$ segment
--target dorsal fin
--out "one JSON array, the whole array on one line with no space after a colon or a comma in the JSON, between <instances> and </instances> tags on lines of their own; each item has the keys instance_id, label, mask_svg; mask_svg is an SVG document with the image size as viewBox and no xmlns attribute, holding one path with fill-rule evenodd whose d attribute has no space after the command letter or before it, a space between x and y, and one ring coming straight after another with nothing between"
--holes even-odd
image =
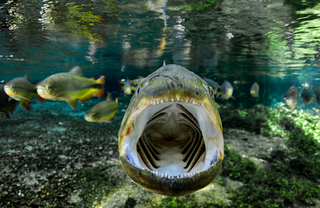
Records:
<instances>
[{"instance_id":1,"label":"dorsal fin","mask_svg":"<svg viewBox=\"0 0 320 208\"><path fill-rule=\"evenodd\" d=\"M30 79L28 74L27 73L24 77L25 79L29 81Z\"/></svg>"},{"instance_id":2,"label":"dorsal fin","mask_svg":"<svg viewBox=\"0 0 320 208\"><path fill-rule=\"evenodd\" d=\"M83 70L78 66L76 66L72 68L69 72L69 73L79 76L83 76Z\"/></svg>"},{"instance_id":3,"label":"dorsal fin","mask_svg":"<svg viewBox=\"0 0 320 208\"><path fill-rule=\"evenodd\" d=\"M110 92L109 92L107 97L106 100L107 101L112 101L112 97Z\"/></svg>"}]
</instances>

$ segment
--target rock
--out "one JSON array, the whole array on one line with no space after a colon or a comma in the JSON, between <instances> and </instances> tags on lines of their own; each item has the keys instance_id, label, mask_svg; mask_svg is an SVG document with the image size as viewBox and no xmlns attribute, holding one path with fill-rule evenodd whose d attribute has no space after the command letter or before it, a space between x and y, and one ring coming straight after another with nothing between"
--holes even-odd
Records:
<instances>
[{"instance_id":1,"label":"rock","mask_svg":"<svg viewBox=\"0 0 320 208\"><path fill-rule=\"evenodd\" d=\"M30 151L34 148L31 146L26 146L25 149L28 149L26 150Z\"/></svg>"}]
</instances>

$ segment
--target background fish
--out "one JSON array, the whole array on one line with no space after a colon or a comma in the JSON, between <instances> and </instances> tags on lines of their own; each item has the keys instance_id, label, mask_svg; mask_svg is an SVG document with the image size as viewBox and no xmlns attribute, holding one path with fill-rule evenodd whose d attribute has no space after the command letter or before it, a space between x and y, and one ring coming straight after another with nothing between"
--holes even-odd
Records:
<instances>
[{"instance_id":1,"label":"background fish","mask_svg":"<svg viewBox=\"0 0 320 208\"><path fill-rule=\"evenodd\" d=\"M18 77L11 80L7 83L5 84L4 89L7 95L14 99L14 100L19 101L21 106L23 106L26 110L30 110L31 108L30 106L30 102L32 98L36 98L38 102L42 102L46 101L44 100L38 95L36 90L36 86L30 83L28 74L23 77Z\"/></svg>"},{"instance_id":2,"label":"background fish","mask_svg":"<svg viewBox=\"0 0 320 208\"><path fill-rule=\"evenodd\" d=\"M259 97L259 86L256 81L252 86L250 90L250 94L254 97Z\"/></svg>"},{"instance_id":3,"label":"background fish","mask_svg":"<svg viewBox=\"0 0 320 208\"><path fill-rule=\"evenodd\" d=\"M219 84L211 79L207 78L203 78L203 80L207 82L207 84L208 84L213 88L215 96L218 92L218 88L220 88Z\"/></svg>"},{"instance_id":4,"label":"background fish","mask_svg":"<svg viewBox=\"0 0 320 208\"><path fill-rule=\"evenodd\" d=\"M132 90L130 82L130 81L127 77L127 79L124 84L124 93L125 95L129 95L132 94Z\"/></svg>"},{"instance_id":5,"label":"background fish","mask_svg":"<svg viewBox=\"0 0 320 208\"><path fill-rule=\"evenodd\" d=\"M5 93L4 88L5 84L0 84L0 117L5 116L10 119L9 113L12 113L15 109L17 105L19 102L13 99L9 100L9 96Z\"/></svg>"},{"instance_id":6,"label":"background fish","mask_svg":"<svg viewBox=\"0 0 320 208\"><path fill-rule=\"evenodd\" d=\"M120 87L120 91L122 91L127 95L132 94L132 91L135 91L137 86L144 77L138 76L137 75L137 79L131 80L127 79L124 83L124 81L120 81L118 82Z\"/></svg>"},{"instance_id":7,"label":"background fish","mask_svg":"<svg viewBox=\"0 0 320 208\"><path fill-rule=\"evenodd\" d=\"M320 86L318 86L318 88L313 87L316 97L317 102L317 106L320 106Z\"/></svg>"},{"instance_id":8,"label":"background fish","mask_svg":"<svg viewBox=\"0 0 320 208\"><path fill-rule=\"evenodd\" d=\"M296 85L292 85L287 91L285 95L284 96L285 101L285 105L289 107L291 109L295 109L298 104L298 91L296 87L294 86Z\"/></svg>"},{"instance_id":9,"label":"background fish","mask_svg":"<svg viewBox=\"0 0 320 208\"><path fill-rule=\"evenodd\" d=\"M93 96L97 96L102 99L105 91L104 88L104 83L105 81L103 76L97 80L92 79L94 78L89 79L82 76L83 73L80 67L74 67L67 73L60 73L52 75L41 82L37 87L37 91L40 96L45 99L58 100L66 101L72 109L76 109L77 105L77 99L81 102L85 102L89 100Z\"/></svg>"},{"instance_id":10,"label":"background fish","mask_svg":"<svg viewBox=\"0 0 320 208\"><path fill-rule=\"evenodd\" d=\"M223 95L221 96L223 100L226 99L227 101L230 97L234 99L236 99L232 96L233 90L233 88L231 84L226 80L223 83L222 87L221 85L221 92L219 92L217 98L219 95Z\"/></svg>"},{"instance_id":11,"label":"background fish","mask_svg":"<svg viewBox=\"0 0 320 208\"><path fill-rule=\"evenodd\" d=\"M313 100L313 96L311 91L305 88L301 93L301 97L300 98L303 103L307 105L311 103Z\"/></svg>"},{"instance_id":12,"label":"background fish","mask_svg":"<svg viewBox=\"0 0 320 208\"><path fill-rule=\"evenodd\" d=\"M84 117L86 121L91 122L100 122L111 123L115 114L118 113L118 107L117 98L115 103L112 100L111 93L109 93L107 99L104 101L99 103L94 106L86 113Z\"/></svg>"}]
</instances>

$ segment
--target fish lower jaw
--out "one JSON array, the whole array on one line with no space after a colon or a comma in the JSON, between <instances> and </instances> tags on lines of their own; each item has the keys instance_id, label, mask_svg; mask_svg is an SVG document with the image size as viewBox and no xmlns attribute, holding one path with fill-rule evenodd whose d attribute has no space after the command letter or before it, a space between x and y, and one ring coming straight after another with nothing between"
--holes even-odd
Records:
<instances>
[{"instance_id":1,"label":"fish lower jaw","mask_svg":"<svg viewBox=\"0 0 320 208\"><path fill-rule=\"evenodd\" d=\"M152 101L150 105L137 115L129 128L123 130L129 134L124 137L124 141L120 147L120 160L126 172L134 182L152 192L163 195L172 196L180 196L189 194L202 188L209 184L218 174L221 167L223 156L223 140L221 132L215 124L215 119L211 118L212 114L208 113L203 103L198 102L193 99L168 99Z\"/></svg>"}]
</instances>

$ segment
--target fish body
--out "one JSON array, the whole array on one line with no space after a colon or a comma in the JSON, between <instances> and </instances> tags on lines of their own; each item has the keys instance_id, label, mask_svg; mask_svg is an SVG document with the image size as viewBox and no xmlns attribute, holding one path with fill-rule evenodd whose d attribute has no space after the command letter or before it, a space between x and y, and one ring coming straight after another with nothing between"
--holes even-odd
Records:
<instances>
[{"instance_id":1,"label":"fish body","mask_svg":"<svg viewBox=\"0 0 320 208\"><path fill-rule=\"evenodd\" d=\"M301 97L300 98L303 103L307 105L311 103L313 100L313 96L311 91L305 88L301 93Z\"/></svg>"},{"instance_id":2,"label":"fish body","mask_svg":"<svg viewBox=\"0 0 320 208\"><path fill-rule=\"evenodd\" d=\"M180 196L190 194L205 187L218 176L224 155L224 146L221 121L214 100L214 90L201 78L180 65L170 64L158 69L140 82L132 98L124 116L119 131L119 150L121 163L128 176L138 185L154 193L169 196Z\"/></svg>"},{"instance_id":3,"label":"fish body","mask_svg":"<svg viewBox=\"0 0 320 208\"><path fill-rule=\"evenodd\" d=\"M86 121L91 122L100 122L109 123L113 122L113 118L116 113L118 113L118 105L117 101L115 102L112 101L112 98L110 92L106 100L97 104L90 109L85 115L84 117Z\"/></svg>"},{"instance_id":4,"label":"fish body","mask_svg":"<svg viewBox=\"0 0 320 208\"><path fill-rule=\"evenodd\" d=\"M127 79L124 84L124 93L125 95L129 95L132 94L132 90L130 81L127 77Z\"/></svg>"},{"instance_id":5,"label":"fish body","mask_svg":"<svg viewBox=\"0 0 320 208\"><path fill-rule=\"evenodd\" d=\"M105 91L104 88L104 75L97 80L92 79L94 78L89 79L82 76L82 70L78 67L74 67L67 73L58 73L50 76L41 82L37 87L37 91L40 96L45 99L66 101L70 106L71 108L76 109L77 105L77 99L81 102L85 102L91 99L92 96L97 96L102 99Z\"/></svg>"},{"instance_id":6,"label":"fish body","mask_svg":"<svg viewBox=\"0 0 320 208\"><path fill-rule=\"evenodd\" d=\"M252 86L250 90L250 94L254 97L259 97L259 86L256 81Z\"/></svg>"},{"instance_id":7,"label":"fish body","mask_svg":"<svg viewBox=\"0 0 320 208\"><path fill-rule=\"evenodd\" d=\"M36 90L36 86L30 83L28 74L23 77L18 77L11 80L9 82L5 84L4 89L7 95L11 97L13 99L20 102L21 106L23 106L26 110L30 110L31 109L30 104L31 99L36 97L38 101L43 102L44 100L39 97Z\"/></svg>"},{"instance_id":8,"label":"fish body","mask_svg":"<svg viewBox=\"0 0 320 208\"><path fill-rule=\"evenodd\" d=\"M313 87L316 97L317 102L317 106L320 106L320 86L318 86L318 88Z\"/></svg>"},{"instance_id":9,"label":"fish body","mask_svg":"<svg viewBox=\"0 0 320 208\"><path fill-rule=\"evenodd\" d=\"M226 80L225 80L222 85L221 87L221 91L218 95L218 97L220 93L223 100L225 99L228 100L230 98L236 99L232 96L233 92L233 88L231 84Z\"/></svg>"},{"instance_id":10,"label":"fish body","mask_svg":"<svg viewBox=\"0 0 320 208\"><path fill-rule=\"evenodd\" d=\"M13 99L10 99L9 101L9 97L6 93L4 89L5 84L0 84L0 117L5 116L10 119L9 113L12 113L15 109L17 105L19 102Z\"/></svg>"},{"instance_id":11,"label":"fish body","mask_svg":"<svg viewBox=\"0 0 320 208\"><path fill-rule=\"evenodd\" d=\"M203 78L203 80L207 82L207 84L211 86L213 88L215 96L218 92L219 87L220 88L219 84L211 79L207 78Z\"/></svg>"},{"instance_id":12,"label":"fish body","mask_svg":"<svg viewBox=\"0 0 320 208\"><path fill-rule=\"evenodd\" d=\"M296 87L294 86L296 85L293 85L290 87L289 88L284 96L285 101L285 105L289 107L291 109L295 109L298 104L298 91Z\"/></svg>"}]
</instances>

